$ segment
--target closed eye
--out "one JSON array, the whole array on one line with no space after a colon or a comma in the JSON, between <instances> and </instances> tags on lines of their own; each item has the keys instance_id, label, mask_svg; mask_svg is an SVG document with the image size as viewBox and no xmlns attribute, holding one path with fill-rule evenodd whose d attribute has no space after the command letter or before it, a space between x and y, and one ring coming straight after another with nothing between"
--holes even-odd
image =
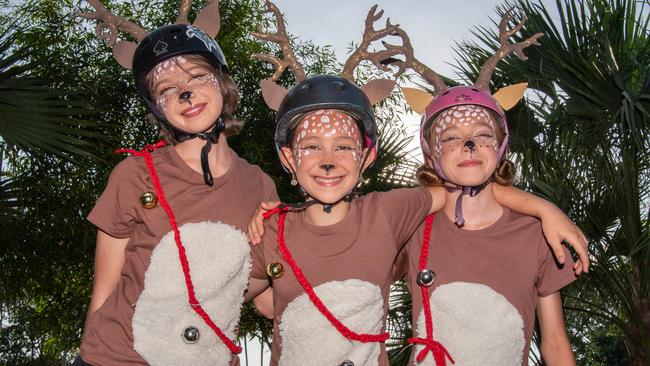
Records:
<instances>
[{"instance_id":1,"label":"closed eye","mask_svg":"<svg viewBox=\"0 0 650 366\"><path fill-rule=\"evenodd\" d=\"M452 141L459 140L460 138L456 136L448 136L450 137L446 137L442 139L441 138L441 143L451 142Z\"/></svg>"},{"instance_id":2,"label":"closed eye","mask_svg":"<svg viewBox=\"0 0 650 366\"><path fill-rule=\"evenodd\" d=\"M482 133L478 135L478 137L491 138L495 137L494 136L493 134L489 133Z\"/></svg>"},{"instance_id":3,"label":"closed eye","mask_svg":"<svg viewBox=\"0 0 650 366\"><path fill-rule=\"evenodd\" d=\"M203 81L207 75L207 73L202 73L200 74L192 75L189 80L188 83L190 83L194 81Z\"/></svg>"},{"instance_id":4,"label":"closed eye","mask_svg":"<svg viewBox=\"0 0 650 366\"><path fill-rule=\"evenodd\" d=\"M158 93L159 96L164 96L175 91L176 89L176 87L173 87L169 86L171 87L166 87L161 89Z\"/></svg>"}]
</instances>

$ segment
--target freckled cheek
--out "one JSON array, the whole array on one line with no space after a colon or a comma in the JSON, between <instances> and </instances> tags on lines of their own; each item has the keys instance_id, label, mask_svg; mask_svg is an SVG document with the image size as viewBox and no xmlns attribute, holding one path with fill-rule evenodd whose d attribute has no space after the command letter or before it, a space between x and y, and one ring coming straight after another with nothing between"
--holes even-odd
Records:
<instances>
[{"instance_id":1,"label":"freckled cheek","mask_svg":"<svg viewBox=\"0 0 650 366\"><path fill-rule=\"evenodd\" d=\"M494 151L498 150L498 143L497 139L493 138L478 138L474 140L477 144L479 149L485 149L494 150Z\"/></svg>"},{"instance_id":2,"label":"freckled cheek","mask_svg":"<svg viewBox=\"0 0 650 366\"><path fill-rule=\"evenodd\" d=\"M459 143L446 143L444 144L438 145L437 149L438 151L438 156L441 156L456 152L456 151L461 150L463 144Z\"/></svg>"}]
</instances>

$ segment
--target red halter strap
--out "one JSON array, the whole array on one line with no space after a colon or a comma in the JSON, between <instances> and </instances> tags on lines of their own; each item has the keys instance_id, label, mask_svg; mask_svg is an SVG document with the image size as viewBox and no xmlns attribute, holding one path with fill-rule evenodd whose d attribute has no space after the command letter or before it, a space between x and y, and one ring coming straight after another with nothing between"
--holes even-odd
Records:
<instances>
[{"instance_id":1,"label":"red halter strap","mask_svg":"<svg viewBox=\"0 0 650 366\"><path fill-rule=\"evenodd\" d=\"M434 358L436 366L446 366L447 357L453 365L455 362L445 347L440 342L433 340L433 325L430 305L430 301L426 285L420 285L420 289L422 294L427 336L424 338L413 337L408 339L408 343L413 344L421 344L425 347L417 354L416 360L420 362L426 358L428 352L431 352ZM419 260L419 272L423 271L426 267L429 250L430 238L435 214L432 214L426 217L422 247Z\"/></svg>"},{"instance_id":2,"label":"red halter strap","mask_svg":"<svg viewBox=\"0 0 650 366\"><path fill-rule=\"evenodd\" d=\"M292 270L297 280L305 292L312 303L327 319L338 331L341 335L348 339L365 343L374 342L384 342L389 338L389 334L386 332L379 334L360 334L353 331L346 326L334 316L314 291L311 284L304 275L302 269L298 266L286 245L284 237L284 225L286 214L290 208L282 204L262 215L267 218L276 213L279 213L278 224L278 234L277 239L279 251Z\"/></svg>"},{"instance_id":3,"label":"red halter strap","mask_svg":"<svg viewBox=\"0 0 650 366\"><path fill-rule=\"evenodd\" d=\"M154 150L167 144L161 140L155 144L145 145L143 149L139 151L131 149L119 149L115 151L116 154L127 153L144 158L150 174L159 203L166 213L173 231L176 245L179 253L179 257L183 272L188 293L190 307L194 310L215 333L218 337L228 348L232 352L236 354L241 353L242 348L236 344L224 334L220 328L216 325L202 307L196 297L185 249L182 243L176 220L172 210L166 198L161 184L155 170L151 154Z\"/></svg>"}]
</instances>

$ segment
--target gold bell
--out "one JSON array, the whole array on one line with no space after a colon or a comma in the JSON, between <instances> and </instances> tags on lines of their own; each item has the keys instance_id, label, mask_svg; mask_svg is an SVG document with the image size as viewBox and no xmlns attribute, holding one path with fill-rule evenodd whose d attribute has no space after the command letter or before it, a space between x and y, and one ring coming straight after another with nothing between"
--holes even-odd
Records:
<instances>
[{"instance_id":1,"label":"gold bell","mask_svg":"<svg viewBox=\"0 0 650 366\"><path fill-rule=\"evenodd\" d=\"M274 262L276 263L272 263L268 264L266 269L267 275L273 279L277 279L281 277L284 273L284 269L282 264L278 262Z\"/></svg>"},{"instance_id":2,"label":"gold bell","mask_svg":"<svg viewBox=\"0 0 650 366\"><path fill-rule=\"evenodd\" d=\"M156 207L158 201L156 196L154 193L148 192L144 192L140 197L140 202L142 206L146 209L151 209L155 207Z\"/></svg>"}]
</instances>

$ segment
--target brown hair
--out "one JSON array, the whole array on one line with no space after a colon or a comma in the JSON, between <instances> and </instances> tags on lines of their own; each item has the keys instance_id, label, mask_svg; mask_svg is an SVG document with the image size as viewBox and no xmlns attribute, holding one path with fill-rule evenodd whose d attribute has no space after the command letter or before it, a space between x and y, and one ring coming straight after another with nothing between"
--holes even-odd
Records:
<instances>
[{"instance_id":1,"label":"brown hair","mask_svg":"<svg viewBox=\"0 0 650 366\"><path fill-rule=\"evenodd\" d=\"M230 136L238 134L243 127L244 122L237 119L234 115L239 103L239 95L238 90L234 82L229 75L214 66L205 56L194 54L188 54L182 56L192 62L211 71L217 78L223 99L223 106L222 113L225 123L225 135ZM159 137L169 143L173 144L177 143L172 130L168 123L159 121L155 118L149 118L150 123L154 124L159 130ZM154 81L152 68L144 78L144 83L147 87L147 91L150 95L154 95L153 85Z\"/></svg>"},{"instance_id":2,"label":"brown hair","mask_svg":"<svg viewBox=\"0 0 650 366\"><path fill-rule=\"evenodd\" d=\"M503 158L498 164L491 178L498 184L506 186L513 184L514 178L516 171L514 163L506 158ZM420 183L425 186L441 186L444 184L444 180L436 174L435 170L425 163L416 170L416 177ZM432 132L434 131L433 126L435 122L430 123L425 132L425 136L431 146L435 137ZM505 136L502 125L501 123L496 123L497 127L496 130L497 140L500 145L503 141ZM499 117L493 111L489 110L488 111L495 121L499 121Z\"/></svg>"}]
</instances>

